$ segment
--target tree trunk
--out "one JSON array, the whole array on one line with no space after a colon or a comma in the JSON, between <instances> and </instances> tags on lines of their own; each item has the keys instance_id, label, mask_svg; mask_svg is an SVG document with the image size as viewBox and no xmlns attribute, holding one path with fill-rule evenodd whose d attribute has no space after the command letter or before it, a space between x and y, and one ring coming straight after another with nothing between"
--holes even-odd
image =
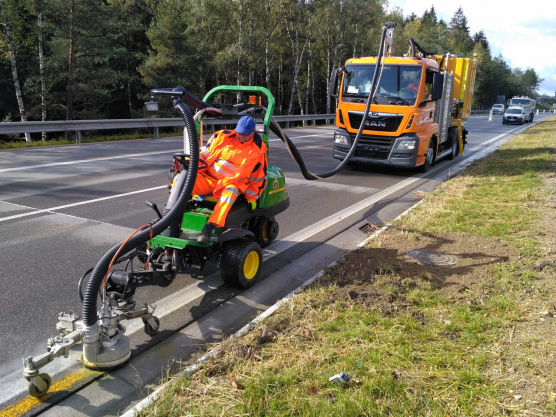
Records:
<instances>
[{"instance_id":1,"label":"tree trunk","mask_svg":"<svg viewBox=\"0 0 556 417\"><path fill-rule=\"evenodd\" d=\"M71 0L70 5L70 13L69 17L70 21L69 30L69 48L68 71L67 98L66 120L73 120L73 100L72 87L73 89L72 80L74 67L75 55L74 21L75 4L75 0ZM68 141L71 137L71 132L66 131L66 138Z\"/></svg>"},{"instance_id":2,"label":"tree trunk","mask_svg":"<svg viewBox=\"0 0 556 417\"><path fill-rule=\"evenodd\" d=\"M39 10L38 17L39 43L39 62L40 68L41 90L41 120L44 121L46 120L46 85L45 76L44 61L43 38L42 13ZM47 136L46 132L42 132L42 140L46 141Z\"/></svg>"},{"instance_id":3,"label":"tree trunk","mask_svg":"<svg viewBox=\"0 0 556 417\"><path fill-rule=\"evenodd\" d=\"M328 85L329 78L331 73L330 64L331 57L330 56L330 26L328 23L327 32L328 43L327 48L327 68L326 77L325 81L326 81L325 85ZM331 97L327 89L326 100L326 113L330 115L331 107Z\"/></svg>"},{"instance_id":4,"label":"tree trunk","mask_svg":"<svg viewBox=\"0 0 556 417\"><path fill-rule=\"evenodd\" d=\"M239 20L239 27L238 48L237 71L237 86L240 86L241 82L241 66L240 68L242 56L243 32L243 28L244 6L244 0L239 0L240 13ZM237 92L237 101L240 102L241 100L241 92Z\"/></svg>"},{"instance_id":5,"label":"tree trunk","mask_svg":"<svg viewBox=\"0 0 556 417\"><path fill-rule=\"evenodd\" d=\"M13 39L10 26L7 8L5 0L0 0L4 17L5 26L9 49L11 61L11 65L14 82L14 84L16 91L16 96L18 103L21 119L22 123L27 121L22 95L22 94L19 82L15 52L13 46ZM26 142L31 142L31 138L29 133L25 133Z\"/></svg>"},{"instance_id":6,"label":"tree trunk","mask_svg":"<svg viewBox=\"0 0 556 417\"><path fill-rule=\"evenodd\" d=\"M294 52L294 59L295 63L293 80L290 99L290 103L288 109L288 115L290 115L293 109L293 104L295 95L295 91L297 88L299 96L299 86L298 79L299 71L303 58L304 52L306 48L307 43L311 35L312 17L311 13L309 16L309 24L308 33L304 43L303 48L299 52L299 29L301 17L301 8L298 12L298 20L296 26L295 37L295 41L292 41L292 49ZM303 114L303 107L300 99L301 111Z\"/></svg>"},{"instance_id":7,"label":"tree trunk","mask_svg":"<svg viewBox=\"0 0 556 417\"><path fill-rule=\"evenodd\" d=\"M252 3L250 8L249 6L249 31L248 54L248 85L253 85L254 83L253 56L254 54L252 43L254 26L253 9L254 7Z\"/></svg>"},{"instance_id":8,"label":"tree trunk","mask_svg":"<svg viewBox=\"0 0 556 417\"><path fill-rule=\"evenodd\" d=\"M265 33L265 69L266 85L269 90L271 90L270 71L269 46L271 33L270 35L270 26L271 8L271 4L272 0L267 0L266 9Z\"/></svg>"},{"instance_id":9,"label":"tree trunk","mask_svg":"<svg viewBox=\"0 0 556 417\"><path fill-rule=\"evenodd\" d=\"M278 90L279 114L282 114L282 91L283 91L281 78L282 68L282 57L280 54L280 64L278 70Z\"/></svg>"}]
</instances>

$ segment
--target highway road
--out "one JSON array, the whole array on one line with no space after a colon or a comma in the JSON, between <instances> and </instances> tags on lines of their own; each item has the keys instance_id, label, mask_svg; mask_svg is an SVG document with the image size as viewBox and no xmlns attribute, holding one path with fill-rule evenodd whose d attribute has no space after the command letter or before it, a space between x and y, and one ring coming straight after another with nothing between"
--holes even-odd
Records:
<instances>
[{"instance_id":1,"label":"highway road","mask_svg":"<svg viewBox=\"0 0 556 417\"><path fill-rule=\"evenodd\" d=\"M0 411L26 396L26 382L23 378L21 358L45 352L46 339L55 335L55 325L58 312L72 310L80 314L81 308L77 293L77 280L111 247L124 239L134 230L154 218L156 214L143 203L149 199L162 206L168 197L166 172L174 152L183 148L182 139L178 137L0 151L0 282L4 285L0 295L0 370ZM521 128L501 124L501 115L488 122L488 116L472 116L468 122L469 137L465 155L454 162L442 161L431 175L417 177L414 170L394 170L360 165L347 167L334 178L309 182L304 179L281 142L273 135L270 139L270 164L283 168L292 206L277 217L281 227L278 239L265 251L264 277L283 271L295 261L365 218L375 214L377 224L405 208L414 200L396 201L399 197L420 189L428 179L447 173L451 166L479 149L483 143ZM165 315L158 335L152 339L131 325L133 356L138 355L236 296L240 292L222 284L213 265L202 274L180 274L169 288L146 288L138 291L137 302L159 303ZM314 128L298 128L285 131L299 148L312 172L328 171L340 163L331 157L333 125ZM75 355L56 367L63 373L78 366ZM385 195L380 204L371 198ZM535 122L549 116L538 115ZM388 205L397 208L385 211Z\"/></svg>"}]
</instances>

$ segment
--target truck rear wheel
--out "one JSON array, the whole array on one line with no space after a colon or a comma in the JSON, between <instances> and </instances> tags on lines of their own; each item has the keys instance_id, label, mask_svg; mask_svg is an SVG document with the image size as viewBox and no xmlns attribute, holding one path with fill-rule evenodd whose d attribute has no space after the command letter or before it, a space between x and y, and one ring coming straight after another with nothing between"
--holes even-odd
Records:
<instances>
[{"instance_id":1,"label":"truck rear wheel","mask_svg":"<svg viewBox=\"0 0 556 417\"><path fill-rule=\"evenodd\" d=\"M447 157L451 160L455 159L459 154L459 142L457 134L457 129L451 128L450 129L448 135L449 139L450 137L452 141L452 153Z\"/></svg>"}]
</instances>

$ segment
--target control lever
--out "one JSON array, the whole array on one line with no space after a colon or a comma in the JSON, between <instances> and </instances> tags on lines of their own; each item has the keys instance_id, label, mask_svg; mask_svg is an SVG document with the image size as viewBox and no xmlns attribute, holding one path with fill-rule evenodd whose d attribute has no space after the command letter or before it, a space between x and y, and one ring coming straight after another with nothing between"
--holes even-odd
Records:
<instances>
[{"instance_id":1,"label":"control lever","mask_svg":"<svg viewBox=\"0 0 556 417\"><path fill-rule=\"evenodd\" d=\"M145 204L154 210L160 219L162 219L162 215L159 210L156 204L157 203L155 203L151 201L145 201Z\"/></svg>"}]
</instances>

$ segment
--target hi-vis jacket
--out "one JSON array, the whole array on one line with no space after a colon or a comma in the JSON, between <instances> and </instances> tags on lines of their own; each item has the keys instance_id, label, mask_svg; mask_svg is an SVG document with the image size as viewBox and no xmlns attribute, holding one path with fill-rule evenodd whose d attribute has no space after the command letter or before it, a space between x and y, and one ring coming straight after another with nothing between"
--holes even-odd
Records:
<instances>
[{"instance_id":1,"label":"hi-vis jacket","mask_svg":"<svg viewBox=\"0 0 556 417\"><path fill-rule=\"evenodd\" d=\"M205 170L200 172L204 175L218 180L218 184L213 193L214 198L220 198L222 190L231 185L236 186L248 201L256 201L260 196L266 185L267 173L267 148L261 137L256 132L253 139L243 144L238 141L235 131L221 130L213 134L206 145L200 149L200 161L209 167Z\"/></svg>"}]
</instances>

